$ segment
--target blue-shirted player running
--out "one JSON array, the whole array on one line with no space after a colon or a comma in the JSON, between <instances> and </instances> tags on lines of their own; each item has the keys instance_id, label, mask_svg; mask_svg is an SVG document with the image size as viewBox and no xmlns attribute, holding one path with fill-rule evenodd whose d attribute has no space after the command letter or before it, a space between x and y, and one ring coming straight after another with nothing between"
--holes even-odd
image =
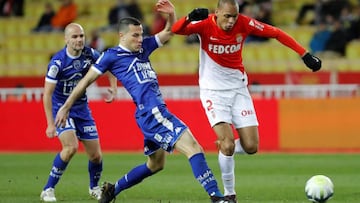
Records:
<instances>
[{"instance_id":1,"label":"blue-shirted player running","mask_svg":"<svg viewBox=\"0 0 360 203\"><path fill-rule=\"evenodd\" d=\"M74 103L70 111L69 118L66 119L66 125L63 127L55 127L54 117L59 109L67 99L71 92L88 71L90 67L98 58L100 54L92 48L84 47L85 41L85 36L84 31L81 25L74 23L70 23L65 29L65 38L66 46L54 55L49 63L45 81L43 103L47 121L46 135L50 138L58 136L62 146L61 152L57 154L53 162L48 180L41 193L40 199L45 202L55 202L56 200L54 189L61 177L71 159L78 149L78 139L82 142L89 158L88 167L90 181L89 188L89 194L96 199L100 199L101 195L101 189L98 185L102 170L102 157L100 145L98 139L98 134L95 123L88 105L86 94L82 94ZM109 73L111 86L111 95L106 101L111 103L116 93L116 78Z\"/></svg>"},{"instance_id":2,"label":"blue-shirted player running","mask_svg":"<svg viewBox=\"0 0 360 203\"><path fill-rule=\"evenodd\" d=\"M219 190L216 179L208 166L202 148L196 140L186 125L168 110L160 92L156 74L149 61L149 57L152 52L170 39L173 34L171 32L171 27L176 19L174 7L170 1L166 0L158 0L156 6L158 11L168 14L168 20L164 29L154 36L143 38L143 29L141 23L137 19L129 17L121 19L119 23L119 45L104 52L97 61L91 68L85 77L81 80L65 103L58 112L55 123L60 126L65 125L69 110L76 100L82 95L86 88L102 74L108 70L115 75L131 95L136 106L136 111L135 115L137 123L144 136L144 152L148 157L147 162L141 165L135 167L131 170L114 184L106 183L103 186L103 192L99 203L107 203L114 199L120 192L139 183L145 178L151 176L164 168L166 152L171 152L175 149L188 157L194 175L209 195L212 203L226 203L222 194Z\"/></svg>"}]
</instances>

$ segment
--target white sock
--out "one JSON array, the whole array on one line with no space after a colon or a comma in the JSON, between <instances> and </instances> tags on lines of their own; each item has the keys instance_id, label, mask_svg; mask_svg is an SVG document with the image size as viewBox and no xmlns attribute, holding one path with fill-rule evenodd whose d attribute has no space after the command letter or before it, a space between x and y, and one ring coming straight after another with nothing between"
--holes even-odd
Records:
<instances>
[{"instance_id":1,"label":"white sock","mask_svg":"<svg viewBox=\"0 0 360 203\"><path fill-rule=\"evenodd\" d=\"M244 150L240 143L240 139L238 138L236 139L235 140L235 149L234 153L239 154L247 154Z\"/></svg>"},{"instance_id":2,"label":"white sock","mask_svg":"<svg viewBox=\"0 0 360 203\"><path fill-rule=\"evenodd\" d=\"M222 176L222 180L224 188L224 195L231 195L236 194L235 189L235 180L234 169L235 167L234 156L226 156L220 151L219 150L218 159L220 168Z\"/></svg>"}]
</instances>

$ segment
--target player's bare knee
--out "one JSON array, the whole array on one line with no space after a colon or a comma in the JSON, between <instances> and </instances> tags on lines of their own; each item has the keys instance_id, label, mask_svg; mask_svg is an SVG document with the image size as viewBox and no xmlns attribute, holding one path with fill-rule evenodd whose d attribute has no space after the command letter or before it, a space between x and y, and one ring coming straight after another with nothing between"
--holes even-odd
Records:
<instances>
[{"instance_id":1,"label":"player's bare knee","mask_svg":"<svg viewBox=\"0 0 360 203\"><path fill-rule=\"evenodd\" d=\"M201 145L200 145L196 143L195 145L194 143L192 150L193 148L193 152L192 155L200 153L203 153L204 151Z\"/></svg>"},{"instance_id":2,"label":"player's bare knee","mask_svg":"<svg viewBox=\"0 0 360 203\"><path fill-rule=\"evenodd\" d=\"M244 146L244 150L247 154L251 154L249 155L257 153L258 149L258 146L256 145L250 145L245 147Z\"/></svg>"},{"instance_id":3,"label":"player's bare knee","mask_svg":"<svg viewBox=\"0 0 360 203\"><path fill-rule=\"evenodd\" d=\"M165 156L164 158L163 154L158 154L154 153L156 154L151 155L148 159L146 164L149 169L150 169L152 173L155 173L160 171L163 170L165 163Z\"/></svg>"},{"instance_id":4,"label":"player's bare knee","mask_svg":"<svg viewBox=\"0 0 360 203\"><path fill-rule=\"evenodd\" d=\"M95 154L89 157L89 160L94 163L100 163L102 160L102 155L98 153Z\"/></svg>"},{"instance_id":5,"label":"player's bare knee","mask_svg":"<svg viewBox=\"0 0 360 203\"><path fill-rule=\"evenodd\" d=\"M62 157L64 160L62 161L69 161L76 153L78 149L78 147L74 146L67 146L63 148L61 154L62 152Z\"/></svg>"},{"instance_id":6,"label":"player's bare knee","mask_svg":"<svg viewBox=\"0 0 360 203\"><path fill-rule=\"evenodd\" d=\"M64 149L68 152L66 153L73 155L77 152L78 148L77 146L68 146Z\"/></svg>"},{"instance_id":7,"label":"player's bare knee","mask_svg":"<svg viewBox=\"0 0 360 203\"><path fill-rule=\"evenodd\" d=\"M164 169L164 164L150 164L152 165L148 168L150 169L152 173L156 173Z\"/></svg>"},{"instance_id":8,"label":"player's bare knee","mask_svg":"<svg viewBox=\"0 0 360 203\"><path fill-rule=\"evenodd\" d=\"M235 146L234 142L222 142L221 145L221 150L224 155L229 156L230 156L234 154Z\"/></svg>"}]
</instances>

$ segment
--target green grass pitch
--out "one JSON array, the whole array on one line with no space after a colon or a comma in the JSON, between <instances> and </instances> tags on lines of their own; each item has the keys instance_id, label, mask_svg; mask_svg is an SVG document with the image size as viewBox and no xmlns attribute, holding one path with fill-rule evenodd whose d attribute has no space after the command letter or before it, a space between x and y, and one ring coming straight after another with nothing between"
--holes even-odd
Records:
<instances>
[{"instance_id":1,"label":"green grass pitch","mask_svg":"<svg viewBox=\"0 0 360 203\"><path fill-rule=\"evenodd\" d=\"M284 154L260 153L252 156L236 155L236 187L239 203L309 203L305 196L304 187L307 179L316 174L324 174L331 178L335 186L334 197L327 203L360 203L360 154ZM165 169L132 188L121 193L116 199L116 203L210 203L208 196L194 178L187 160L183 155L176 153L167 157ZM0 203L25 203L39 202L39 195L47 179L51 163L54 157L55 153L1 153L0 158ZM89 198L88 189L87 157L82 153L78 153L71 162L56 188L56 196L59 202L69 202L74 203L97 202ZM143 163L147 158L140 153L104 153L104 169L101 181L109 181L113 183L134 166ZM220 188L222 188L216 154L208 153L206 155L209 165L212 169L218 181Z\"/></svg>"}]
</instances>

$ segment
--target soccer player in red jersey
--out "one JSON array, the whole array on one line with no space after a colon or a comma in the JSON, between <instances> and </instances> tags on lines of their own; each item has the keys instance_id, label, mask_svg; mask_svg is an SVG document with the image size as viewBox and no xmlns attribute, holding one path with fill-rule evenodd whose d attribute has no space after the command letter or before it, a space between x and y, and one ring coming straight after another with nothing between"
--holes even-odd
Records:
<instances>
[{"instance_id":1,"label":"soccer player in red jersey","mask_svg":"<svg viewBox=\"0 0 360 203\"><path fill-rule=\"evenodd\" d=\"M186 35L197 34L200 40L200 52L199 75L200 97L210 124L217 135L219 151L218 159L222 175L222 179L224 187L224 194L230 202L237 202L236 197L234 167L235 169L234 156L234 152L253 154L257 152L259 139L258 130L258 122L252 99L247 87L248 80L242 60L242 49L247 36L252 35L269 38L273 38L294 51L300 56L308 68L314 72L320 70L321 66L321 60L315 56L311 55L307 50L294 39L279 28L258 21L245 15L239 14L239 6L236 0L219 0L214 14L209 14L208 9L202 8L196 8L186 16L181 18L172 26L172 30L175 34ZM235 141L232 126L235 128L240 138Z\"/></svg>"},{"instance_id":2,"label":"soccer player in red jersey","mask_svg":"<svg viewBox=\"0 0 360 203\"><path fill-rule=\"evenodd\" d=\"M212 203L228 203L220 191L215 177L207 164L203 150L190 131L187 125L168 110L159 88L158 79L150 61L150 55L156 50L168 42L173 35L171 31L172 24L176 21L175 9L172 3L168 0L158 0L155 5L157 11L167 16L167 22L163 30L154 35L143 37L143 28L139 20L131 17L126 17L119 20L118 32L119 42L116 46L107 49L91 67L84 78L80 80L58 112L55 121L56 126L65 126L68 119L69 111L88 86L102 74L106 72L112 73L122 84L131 96L136 107L135 115L136 121L144 137L144 153L147 157L147 161L133 168L120 178L113 184L106 182L103 184L101 197L98 203L108 203L112 201L125 190L130 188L142 182L144 179L154 175L164 169L166 160L166 152L170 153L175 150L185 155L189 161L193 174L196 179L207 193ZM161 185L156 185L161 191Z\"/></svg>"}]
</instances>

